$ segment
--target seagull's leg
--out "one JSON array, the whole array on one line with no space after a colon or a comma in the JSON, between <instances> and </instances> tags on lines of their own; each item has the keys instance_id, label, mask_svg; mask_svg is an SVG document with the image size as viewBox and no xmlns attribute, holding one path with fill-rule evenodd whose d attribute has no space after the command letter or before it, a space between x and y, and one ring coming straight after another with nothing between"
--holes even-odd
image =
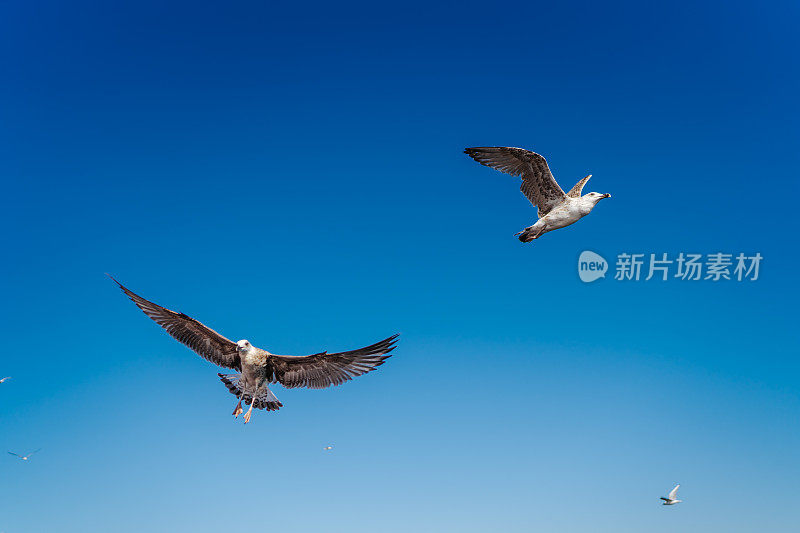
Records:
<instances>
[{"instance_id":1,"label":"seagull's leg","mask_svg":"<svg viewBox=\"0 0 800 533\"><path fill-rule=\"evenodd\" d=\"M254 397L250 404L250 406L248 410L244 415L244 423L247 424L250 420L250 419L255 401Z\"/></svg>"},{"instance_id":2,"label":"seagull's leg","mask_svg":"<svg viewBox=\"0 0 800 533\"><path fill-rule=\"evenodd\" d=\"M235 418L239 418L237 416L243 412L242 405L242 400L244 393L243 391L240 397L239 396L239 401L232 414Z\"/></svg>"}]
</instances>

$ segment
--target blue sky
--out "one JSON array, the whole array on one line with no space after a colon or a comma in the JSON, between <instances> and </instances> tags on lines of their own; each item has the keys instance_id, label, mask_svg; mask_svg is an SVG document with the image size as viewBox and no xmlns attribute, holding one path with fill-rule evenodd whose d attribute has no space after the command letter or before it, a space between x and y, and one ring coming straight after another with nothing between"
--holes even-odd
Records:
<instances>
[{"instance_id":1,"label":"blue sky","mask_svg":"<svg viewBox=\"0 0 800 533\"><path fill-rule=\"evenodd\" d=\"M199 5L195 2L9 2L1 9L0 166L4 189L0 213L7 259L0 264L5 341L0 372L15 378L0 386L0 451L43 449L26 464L9 456L0 462L0 532L117 532L247 530L363 532L385 531L734 532L793 530L800 459L796 219L800 79L794 2L646 6L639 3L338 3ZM245 338L274 352L301 354L358 347L401 332L396 354L378 371L337 388L320 391L275 389L285 407L276 413L258 412L248 427L228 415L236 402L215 377L216 369L170 338L125 299L103 272L108 272L145 297L198 318L233 339ZM460 151L481 144L523 146L544 154L564 189L591 172L588 190L613 193L585 220L524 246L513 237L536 217L513 178L477 165ZM759 252L765 257L757 282L579 282L575 260L587 248L613 260L617 253ZM685 504L665 509L657 501L678 481Z\"/></svg>"}]
</instances>

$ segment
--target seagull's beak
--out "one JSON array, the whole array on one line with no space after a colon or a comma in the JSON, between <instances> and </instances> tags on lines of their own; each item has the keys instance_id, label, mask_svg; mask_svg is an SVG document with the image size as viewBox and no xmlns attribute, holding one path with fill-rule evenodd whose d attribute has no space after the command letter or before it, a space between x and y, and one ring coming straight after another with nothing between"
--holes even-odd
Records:
<instances>
[{"instance_id":1,"label":"seagull's beak","mask_svg":"<svg viewBox=\"0 0 800 533\"><path fill-rule=\"evenodd\" d=\"M610 198L611 196L612 195L607 193L602 196L604 198Z\"/></svg>"}]
</instances>

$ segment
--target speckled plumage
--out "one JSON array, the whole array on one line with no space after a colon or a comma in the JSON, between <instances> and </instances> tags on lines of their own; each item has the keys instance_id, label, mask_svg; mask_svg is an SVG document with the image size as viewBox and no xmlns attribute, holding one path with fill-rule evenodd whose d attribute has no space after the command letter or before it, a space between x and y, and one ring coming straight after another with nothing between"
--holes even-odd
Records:
<instances>
[{"instance_id":1,"label":"speckled plumage","mask_svg":"<svg viewBox=\"0 0 800 533\"><path fill-rule=\"evenodd\" d=\"M533 225L526 228L517 234L522 242L529 242L536 239L544 233L570 225L589 213L600 199L610 197L610 194L590 193L581 197L582 189L591 176L587 176L578 182L566 195L554 178L544 157L538 154L524 149L511 147L474 147L465 149L464 152L481 164L511 175L522 177L521 191L538 211L539 220Z\"/></svg>"},{"instance_id":2,"label":"speckled plumage","mask_svg":"<svg viewBox=\"0 0 800 533\"><path fill-rule=\"evenodd\" d=\"M304 387L315 389L338 385L371 371L383 364L395 347L398 335L394 335L375 344L355 350L336 353L322 352L305 356L277 355L251 345L248 340L232 341L187 315L164 308L137 295L112 278L122 290L145 314L156 322L173 337L206 359L222 367L238 370L239 374L218 374L225 386L244 403L258 409L277 410L283 405L268 388L269 383L279 383L288 388ZM233 412L237 416L241 411L240 406ZM250 421L248 412L244 421Z\"/></svg>"}]
</instances>

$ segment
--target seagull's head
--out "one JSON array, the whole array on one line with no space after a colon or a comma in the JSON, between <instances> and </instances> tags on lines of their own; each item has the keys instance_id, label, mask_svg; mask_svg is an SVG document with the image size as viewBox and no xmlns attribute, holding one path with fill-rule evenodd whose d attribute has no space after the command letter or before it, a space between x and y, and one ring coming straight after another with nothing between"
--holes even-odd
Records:
<instances>
[{"instance_id":1,"label":"seagull's head","mask_svg":"<svg viewBox=\"0 0 800 533\"><path fill-rule=\"evenodd\" d=\"M237 347L239 352L245 352L249 351L252 347L252 346L248 340L244 339L243 340L239 340L237 343Z\"/></svg>"},{"instance_id":2,"label":"seagull's head","mask_svg":"<svg viewBox=\"0 0 800 533\"><path fill-rule=\"evenodd\" d=\"M610 198L611 196L610 194L606 193L591 192L584 196L591 200L596 204L597 203L601 200L606 198Z\"/></svg>"}]
</instances>

